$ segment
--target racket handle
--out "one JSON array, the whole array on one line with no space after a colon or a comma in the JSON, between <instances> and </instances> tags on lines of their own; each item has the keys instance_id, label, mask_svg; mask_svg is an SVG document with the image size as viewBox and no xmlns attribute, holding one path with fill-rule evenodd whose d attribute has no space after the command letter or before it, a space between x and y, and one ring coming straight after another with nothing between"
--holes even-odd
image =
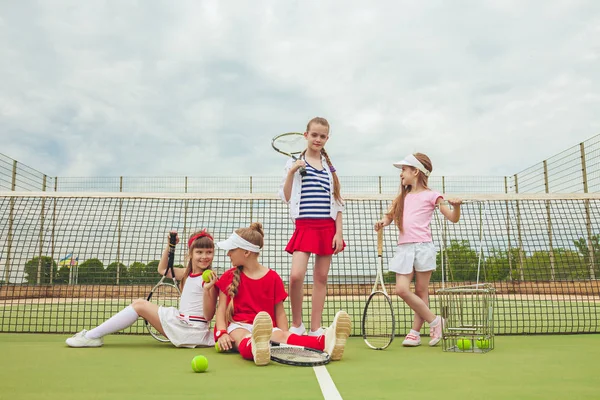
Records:
<instances>
[{"instance_id":1,"label":"racket handle","mask_svg":"<svg viewBox=\"0 0 600 400\"><path fill-rule=\"evenodd\" d=\"M305 167L301 167L300 169L299 167L299 172L301 176L306 176L307 172L306 173L306 169Z\"/></svg>"},{"instance_id":2,"label":"racket handle","mask_svg":"<svg viewBox=\"0 0 600 400\"><path fill-rule=\"evenodd\" d=\"M173 232L170 232L169 237L169 243L170 251L173 252L174 252L174 248L176 244L177 234Z\"/></svg>"},{"instance_id":3,"label":"racket handle","mask_svg":"<svg viewBox=\"0 0 600 400\"><path fill-rule=\"evenodd\" d=\"M377 232L377 246L378 256L381 257L382 257L383 249L383 228L380 228Z\"/></svg>"}]
</instances>

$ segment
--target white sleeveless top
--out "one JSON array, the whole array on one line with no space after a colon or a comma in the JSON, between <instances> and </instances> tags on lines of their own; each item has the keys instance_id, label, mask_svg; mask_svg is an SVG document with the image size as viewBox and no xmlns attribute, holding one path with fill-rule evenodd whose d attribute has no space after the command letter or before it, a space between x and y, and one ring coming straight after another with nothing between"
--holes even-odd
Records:
<instances>
[{"instance_id":1,"label":"white sleeveless top","mask_svg":"<svg viewBox=\"0 0 600 400\"><path fill-rule=\"evenodd\" d=\"M185 283L181 296L179 307L179 312L184 315L189 317L190 321L205 321L203 314L203 286L204 282L201 274L195 275L190 274Z\"/></svg>"}]
</instances>

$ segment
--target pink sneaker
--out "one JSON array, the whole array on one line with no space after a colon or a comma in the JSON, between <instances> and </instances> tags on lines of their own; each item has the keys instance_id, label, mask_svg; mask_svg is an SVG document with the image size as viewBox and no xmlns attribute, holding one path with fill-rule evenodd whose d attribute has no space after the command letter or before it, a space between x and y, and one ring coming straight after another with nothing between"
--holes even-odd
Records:
<instances>
[{"instance_id":1,"label":"pink sneaker","mask_svg":"<svg viewBox=\"0 0 600 400\"><path fill-rule=\"evenodd\" d=\"M445 320L439 316L437 316L430 326L430 338L429 346L436 346L442 338L442 331L443 327L445 324Z\"/></svg>"},{"instance_id":2,"label":"pink sneaker","mask_svg":"<svg viewBox=\"0 0 600 400\"><path fill-rule=\"evenodd\" d=\"M402 343L403 346L408 347L416 347L421 345L421 340L420 335L418 336L411 333L407 334L403 342Z\"/></svg>"}]
</instances>

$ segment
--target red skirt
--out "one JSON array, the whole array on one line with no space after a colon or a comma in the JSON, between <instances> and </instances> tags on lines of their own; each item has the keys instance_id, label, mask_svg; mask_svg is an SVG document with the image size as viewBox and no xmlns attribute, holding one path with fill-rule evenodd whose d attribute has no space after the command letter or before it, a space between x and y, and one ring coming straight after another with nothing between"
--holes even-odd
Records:
<instances>
[{"instance_id":1,"label":"red skirt","mask_svg":"<svg viewBox=\"0 0 600 400\"><path fill-rule=\"evenodd\" d=\"M296 251L310 253L321 256L331 255L335 252L332 245L336 230L335 221L330 218L325 219L297 219L295 222L296 228L285 249L288 253L292 254ZM344 249L346 245L344 241L343 245Z\"/></svg>"}]
</instances>

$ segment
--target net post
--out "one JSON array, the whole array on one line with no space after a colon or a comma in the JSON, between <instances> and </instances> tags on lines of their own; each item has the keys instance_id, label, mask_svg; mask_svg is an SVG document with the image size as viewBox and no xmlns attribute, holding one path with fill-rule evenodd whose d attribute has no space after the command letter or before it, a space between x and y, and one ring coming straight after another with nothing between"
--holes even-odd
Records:
<instances>
[{"instance_id":1,"label":"net post","mask_svg":"<svg viewBox=\"0 0 600 400\"><path fill-rule=\"evenodd\" d=\"M550 201L546 201L547 227L547 232L549 240L549 255L551 275L551 281L555 281L555 262L553 248L552 222L551 217L551 210ZM549 193L549 186L548 175L547 160L543 160L545 191L547 193Z\"/></svg>"},{"instance_id":2,"label":"net post","mask_svg":"<svg viewBox=\"0 0 600 400\"><path fill-rule=\"evenodd\" d=\"M378 176L378 182L379 194L382 194L382 177L380 176Z\"/></svg>"},{"instance_id":3,"label":"net post","mask_svg":"<svg viewBox=\"0 0 600 400\"><path fill-rule=\"evenodd\" d=\"M53 203L52 222L51 246L51 260L50 273L49 284L51 285L53 284L54 266L55 242L56 220L56 213L57 201L56 196L51 203ZM57 193L58 183L58 179L56 176L54 179L54 192Z\"/></svg>"},{"instance_id":4,"label":"net post","mask_svg":"<svg viewBox=\"0 0 600 400\"><path fill-rule=\"evenodd\" d=\"M183 237L186 238L188 237L187 230L187 224L188 204L188 200L187 197L184 201L184 222L183 233ZM184 187L184 191L187 195L188 191L188 176L185 176Z\"/></svg>"},{"instance_id":5,"label":"net post","mask_svg":"<svg viewBox=\"0 0 600 400\"><path fill-rule=\"evenodd\" d=\"M253 199L251 199L250 202L250 225L253 221ZM249 189L250 193L253 193L253 183L252 176L250 176L249 179Z\"/></svg>"},{"instance_id":6,"label":"net post","mask_svg":"<svg viewBox=\"0 0 600 400\"><path fill-rule=\"evenodd\" d=\"M507 248L507 256L509 267L509 278L510 282L513 282L513 269L511 253L511 240L510 221L509 202L505 200L506 219L506 223L507 239L508 243ZM508 178L506 175L504 178L505 189L505 193L508 194Z\"/></svg>"},{"instance_id":7,"label":"net post","mask_svg":"<svg viewBox=\"0 0 600 400\"><path fill-rule=\"evenodd\" d=\"M41 285L42 281L41 279L42 275L42 264L43 266L42 260L43 238L44 225L45 217L45 203L46 199L42 197L41 201L40 222L39 240L38 263L37 278L37 282L36 280L37 285ZM46 175L43 175L42 190L45 191L46 189Z\"/></svg>"},{"instance_id":8,"label":"net post","mask_svg":"<svg viewBox=\"0 0 600 400\"><path fill-rule=\"evenodd\" d=\"M116 270L116 285L120 285L120 268L121 238L122 222L122 218L123 198L119 199L119 204L117 226L117 246L116 263L117 261ZM123 192L123 176L119 176L119 192Z\"/></svg>"},{"instance_id":9,"label":"net post","mask_svg":"<svg viewBox=\"0 0 600 400\"><path fill-rule=\"evenodd\" d=\"M520 282L524 282L524 271L523 248L523 244L521 230L521 221L520 208L520 204L519 200L516 200L516 213L517 213L516 217L518 245L519 259ZM518 176L516 173L514 176L515 190L516 195L519 193L518 182Z\"/></svg>"},{"instance_id":10,"label":"net post","mask_svg":"<svg viewBox=\"0 0 600 400\"><path fill-rule=\"evenodd\" d=\"M584 202L585 206L586 220L587 240L590 264L589 267L590 277L592 280L596 279L595 274L594 268L595 264L595 257L593 244L592 239L592 231L591 222L590 207L589 200L585 199ZM584 142L580 142L580 147L581 163L582 171L583 187L584 193L588 193L587 171L586 164L585 149Z\"/></svg>"}]
</instances>

